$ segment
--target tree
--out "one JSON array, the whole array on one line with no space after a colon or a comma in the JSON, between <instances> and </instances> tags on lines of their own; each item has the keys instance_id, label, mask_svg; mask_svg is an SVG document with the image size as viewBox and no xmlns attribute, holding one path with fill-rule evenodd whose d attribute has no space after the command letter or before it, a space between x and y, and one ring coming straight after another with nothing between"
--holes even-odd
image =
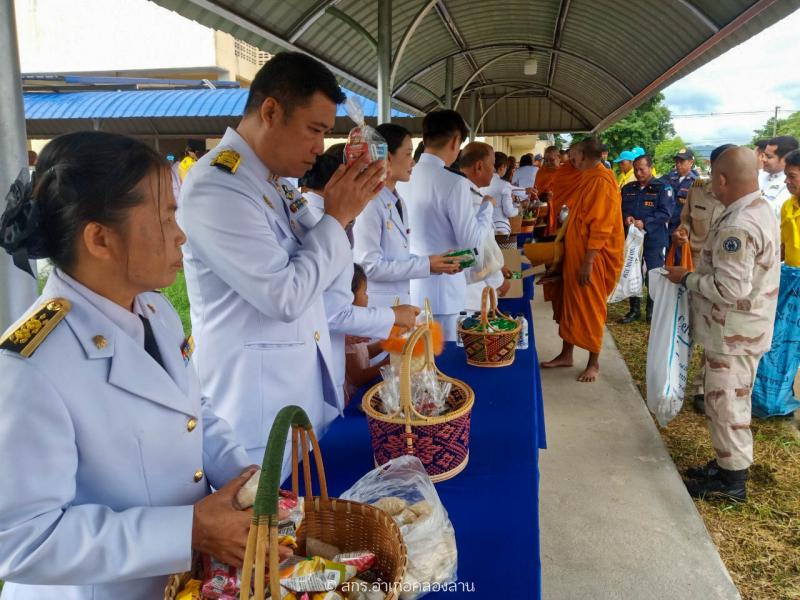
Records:
<instances>
[{"instance_id":1,"label":"tree","mask_svg":"<svg viewBox=\"0 0 800 600\"><path fill-rule=\"evenodd\" d=\"M638 146L643 147L648 154L652 155L660 142L675 134L671 119L670 110L663 104L665 96L659 92L624 118L600 133L601 140L608 145L611 157L615 157L624 150L628 150ZM577 133L572 135L573 143L589 137L587 134Z\"/></svg>"},{"instance_id":2,"label":"tree","mask_svg":"<svg viewBox=\"0 0 800 600\"><path fill-rule=\"evenodd\" d=\"M674 167L674 157L681 149L687 147L680 136L665 139L656 146L653 158L657 172L661 175L669 173Z\"/></svg>"},{"instance_id":3,"label":"tree","mask_svg":"<svg viewBox=\"0 0 800 600\"><path fill-rule=\"evenodd\" d=\"M800 139L800 110L783 119L779 118L777 122L777 131L776 135L790 135ZM757 141L763 139L769 139L773 137L775 118L771 116L767 121L764 126L759 129L754 131L754 136L751 143L753 144Z\"/></svg>"},{"instance_id":4,"label":"tree","mask_svg":"<svg viewBox=\"0 0 800 600\"><path fill-rule=\"evenodd\" d=\"M652 155L660 143L670 136L675 134L671 119L671 112L664 103L664 97L663 93L658 93L645 102L623 119L619 121L601 133L601 139L609 146L610 156L615 156L624 150L639 146L644 148L647 153Z\"/></svg>"}]
</instances>

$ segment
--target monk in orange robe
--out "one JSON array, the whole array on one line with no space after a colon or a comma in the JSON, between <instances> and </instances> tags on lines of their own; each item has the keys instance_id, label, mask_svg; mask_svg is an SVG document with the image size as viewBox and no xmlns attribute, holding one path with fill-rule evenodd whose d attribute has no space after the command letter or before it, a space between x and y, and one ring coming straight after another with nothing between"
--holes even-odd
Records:
<instances>
[{"instance_id":1,"label":"monk in orange robe","mask_svg":"<svg viewBox=\"0 0 800 600\"><path fill-rule=\"evenodd\" d=\"M537 172L534 185L540 198L545 194L549 194L549 201L548 226L546 231L546 235L554 235L555 231L554 226L557 222L557 214L553 208L553 182L559 170L560 160L559 149L555 146L550 146L545 149L543 164Z\"/></svg>"},{"instance_id":2,"label":"monk in orange robe","mask_svg":"<svg viewBox=\"0 0 800 600\"><path fill-rule=\"evenodd\" d=\"M569 367L573 366L573 350L576 345L589 351L590 355L586 368L578 377L579 382L594 382L599 372L599 358L607 315L607 298L614 289L622 268L624 240L620 192L612 172L601 163L600 142L592 137L571 148L571 160L581 173L580 185L568 203L570 213L564 239L565 251L562 267L562 286L559 310L553 309L559 318L559 334L563 341L562 351L555 359L541 364L543 368Z\"/></svg>"}]
</instances>

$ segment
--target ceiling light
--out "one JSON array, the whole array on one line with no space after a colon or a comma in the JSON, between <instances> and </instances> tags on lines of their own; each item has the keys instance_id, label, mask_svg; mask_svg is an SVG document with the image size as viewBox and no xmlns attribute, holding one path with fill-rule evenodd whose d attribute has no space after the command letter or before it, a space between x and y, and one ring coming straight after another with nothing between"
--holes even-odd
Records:
<instances>
[{"instance_id":1,"label":"ceiling light","mask_svg":"<svg viewBox=\"0 0 800 600\"><path fill-rule=\"evenodd\" d=\"M538 60L530 55L529 54L529 58L524 62L524 74L529 76L536 75L538 71Z\"/></svg>"}]
</instances>

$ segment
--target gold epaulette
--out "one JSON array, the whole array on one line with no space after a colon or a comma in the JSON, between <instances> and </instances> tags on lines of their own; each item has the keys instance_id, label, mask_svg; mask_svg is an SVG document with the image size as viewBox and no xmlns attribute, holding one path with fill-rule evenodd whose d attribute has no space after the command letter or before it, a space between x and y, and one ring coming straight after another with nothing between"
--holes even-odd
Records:
<instances>
[{"instance_id":1,"label":"gold epaulette","mask_svg":"<svg viewBox=\"0 0 800 600\"><path fill-rule=\"evenodd\" d=\"M710 180L701 178L696 178L692 184L692 187L701 187L706 184Z\"/></svg>"},{"instance_id":2,"label":"gold epaulette","mask_svg":"<svg viewBox=\"0 0 800 600\"><path fill-rule=\"evenodd\" d=\"M235 174L241 162L241 157L239 153L230 149L221 151L211 162L211 165L214 166L231 174Z\"/></svg>"},{"instance_id":3,"label":"gold epaulette","mask_svg":"<svg viewBox=\"0 0 800 600\"><path fill-rule=\"evenodd\" d=\"M10 328L0 340L0 349L15 352L26 358L31 356L39 346L64 318L71 308L71 304L69 300L62 298L56 298L46 301L34 310L27 314Z\"/></svg>"}]
</instances>

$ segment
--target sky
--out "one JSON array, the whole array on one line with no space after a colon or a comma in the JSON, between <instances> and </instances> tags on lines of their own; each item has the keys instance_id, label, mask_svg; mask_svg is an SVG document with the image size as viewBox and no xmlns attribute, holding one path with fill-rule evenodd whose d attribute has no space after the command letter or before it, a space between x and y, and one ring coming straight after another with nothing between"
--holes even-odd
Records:
<instances>
[{"instance_id":1,"label":"sky","mask_svg":"<svg viewBox=\"0 0 800 600\"><path fill-rule=\"evenodd\" d=\"M800 14L799 10L663 90L667 103L673 114L673 123L677 134L689 145L719 145L723 143L743 143L752 140L754 130L762 126L774 113L775 105L782 107L778 117L787 117L791 112L800 111L800 70L795 62L799 48ZM721 115L683 118L678 115L742 112L765 111L757 114Z\"/></svg>"}]
</instances>

